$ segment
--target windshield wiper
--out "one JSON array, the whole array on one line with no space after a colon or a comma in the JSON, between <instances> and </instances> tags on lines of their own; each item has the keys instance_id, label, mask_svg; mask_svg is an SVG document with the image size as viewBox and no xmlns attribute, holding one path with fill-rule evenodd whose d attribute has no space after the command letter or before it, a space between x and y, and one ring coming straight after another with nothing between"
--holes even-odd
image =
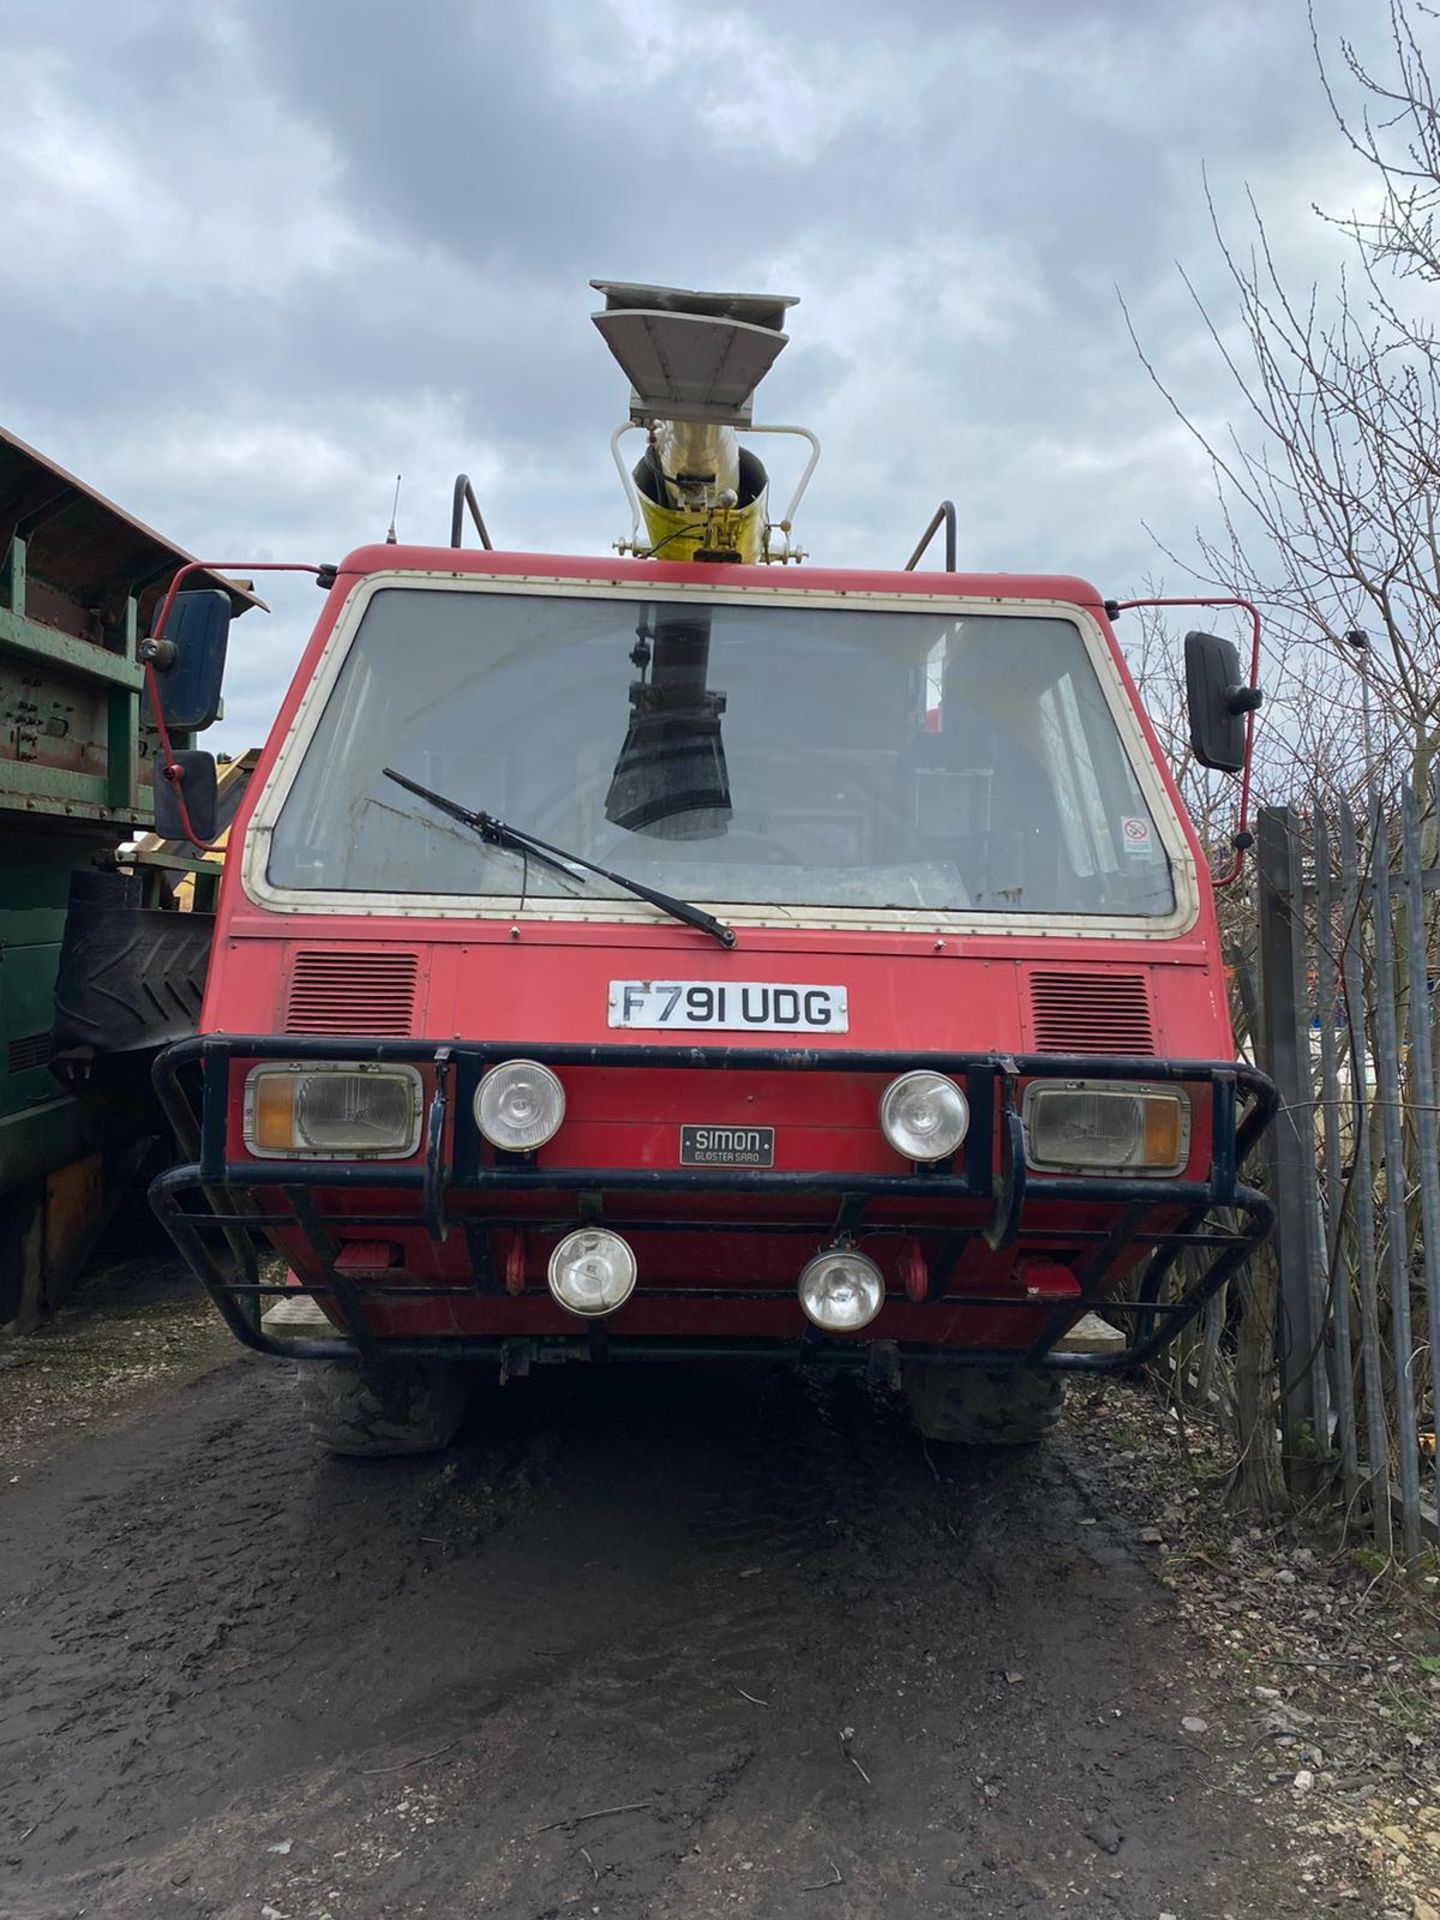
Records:
<instances>
[{"instance_id":1,"label":"windshield wiper","mask_svg":"<svg viewBox=\"0 0 1440 1920\"><path fill-rule=\"evenodd\" d=\"M573 879L575 867L603 878L653 905L679 921L713 937L728 949L737 944L734 930L700 908L542 840L483 811L474 811L409 779L388 766L381 770L388 779L474 831L488 844L530 856Z\"/></svg>"}]
</instances>

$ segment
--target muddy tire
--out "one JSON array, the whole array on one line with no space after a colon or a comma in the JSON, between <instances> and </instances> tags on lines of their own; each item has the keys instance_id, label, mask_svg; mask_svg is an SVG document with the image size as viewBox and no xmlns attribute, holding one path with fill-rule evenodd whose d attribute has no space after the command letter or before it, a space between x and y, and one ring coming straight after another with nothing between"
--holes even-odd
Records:
<instances>
[{"instance_id":1,"label":"muddy tire","mask_svg":"<svg viewBox=\"0 0 1440 1920\"><path fill-rule=\"evenodd\" d=\"M1036 1443L1047 1436L1058 1423L1065 1384L1057 1374L1018 1370L1003 1374L930 1362L916 1362L904 1368L904 1387L916 1427L926 1440L957 1444L1010 1446Z\"/></svg>"},{"instance_id":2,"label":"muddy tire","mask_svg":"<svg viewBox=\"0 0 1440 1920\"><path fill-rule=\"evenodd\" d=\"M299 1362L298 1387L303 1413L312 1438L329 1453L348 1456L377 1457L428 1452L445 1448L458 1429L471 1394L472 1382L468 1369L455 1364L400 1361L368 1367L345 1361Z\"/></svg>"}]
</instances>

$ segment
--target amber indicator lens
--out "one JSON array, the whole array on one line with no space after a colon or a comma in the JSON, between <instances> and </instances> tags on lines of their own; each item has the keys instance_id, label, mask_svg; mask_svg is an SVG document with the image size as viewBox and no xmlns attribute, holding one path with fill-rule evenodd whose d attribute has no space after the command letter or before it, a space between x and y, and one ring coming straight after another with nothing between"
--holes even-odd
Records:
<instances>
[{"instance_id":1,"label":"amber indicator lens","mask_svg":"<svg viewBox=\"0 0 1440 1920\"><path fill-rule=\"evenodd\" d=\"M267 1073L256 1077L252 1085L250 1145L272 1152L286 1152L294 1146L294 1111L295 1077L289 1074Z\"/></svg>"},{"instance_id":2,"label":"amber indicator lens","mask_svg":"<svg viewBox=\"0 0 1440 1920\"><path fill-rule=\"evenodd\" d=\"M1156 1167L1179 1167L1184 1157L1184 1116L1179 1098L1167 1095L1150 1095L1143 1100L1145 1137L1144 1165Z\"/></svg>"}]
</instances>

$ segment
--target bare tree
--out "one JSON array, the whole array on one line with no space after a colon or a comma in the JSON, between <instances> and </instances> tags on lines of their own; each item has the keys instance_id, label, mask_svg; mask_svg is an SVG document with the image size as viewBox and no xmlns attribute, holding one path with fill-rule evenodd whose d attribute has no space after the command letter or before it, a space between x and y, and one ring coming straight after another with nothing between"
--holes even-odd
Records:
<instances>
[{"instance_id":1,"label":"bare tree","mask_svg":"<svg viewBox=\"0 0 1440 1920\"><path fill-rule=\"evenodd\" d=\"M1436 864L1435 776L1440 753L1440 110L1429 68L1440 59L1440 11L1423 0L1385 0L1386 50L1370 63L1346 40L1329 56L1310 17L1315 56L1337 133L1372 176L1375 209L1359 215L1314 209L1343 240L1348 254L1329 288L1288 285L1260 207L1247 195L1243 223L1222 215L1205 183L1214 236L1232 294L1222 311L1186 282L1236 396L1228 428L1207 433L1131 329L1138 353L1158 389L1210 458L1216 489L1216 512L1186 561L1163 539L1162 551L1206 590L1252 599L1266 613L1268 703L1257 735L1256 798L1333 811L1333 801L1402 779L1411 783L1422 817L1423 859ZM1283 1496L1274 1441L1274 1264L1268 1256L1252 1263L1241 1289L1241 1320L1229 1403L1240 1451L1233 1491L1240 1503L1272 1510ZM1214 789L1185 753L1177 662L1154 629L1143 628L1131 650L1136 672L1176 755L1183 791L1206 845L1218 848L1226 826ZM1347 1120L1366 1134L1376 1214L1393 1178L1407 1199L1421 1178L1409 1133L1398 1164L1386 1166L1375 1105ZM1245 896L1239 894L1221 905L1229 961L1241 986L1253 946ZM1374 1012L1367 985L1364 1003L1349 1010L1351 1057L1375 1055ZM1429 1031L1401 985L1394 1002L1399 1028L1440 1052L1440 1027ZM1407 1271L1416 1273L1414 1219L1407 1220ZM1370 956L1373 925L1359 937ZM1350 1306L1346 1279L1338 1311Z\"/></svg>"},{"instance_id":2,"label":"bare tree","mask_svg":"<svg viewBox=\"0 0 1440 1920\"><path fill-rule=\"evenodd\" d=\"M1268 614L1270 661L1271 798L1315 782L1350 789L1366 775L1408 777L1426 804L1440 747L1440 531L1436 521L1440 476L1440 339L1428 309L1440 270L1440 126L1421 30L1438 17L1422 0L1389 0L1390 71L1374 74L1346 41L1340 47L1341 70L1363 101L1358 117L1346 115L1316 36L1317 57L1340 134L1379 177L1383 203L1373 220L1326 216L1351 244L1351 259L1328 294L1286 287L1259 206L1248 196L1249 243L1242 249L1230 241L1205 183L1214 234L1231 281L1240 347L1186 278L1191 294L1237 392L1237 411L1223 437L1211 437L1195 423L1131 328L1138 352L1156 386L1211 459L1217 486L1217 524L1199 532L1193 564L1168 556L1207 586L1254 599ZM1364 741L1366 708L1373 713L1373 735Z\"/></svg>"},{"instance_id":3,"label":"bare tree","mask_svg":"<svg viewBox=\"0 0 1440 1920\"><path fill-rule=\"evenodd\" d=\"M1290 802L1304 795L1328 807L1337 797L1354 795L1363 783L1367 755L1359 683L1354 674L1337 671L1333 647L1295 636L1284 649L1283 662L1274 654L1262 671L1267 686L1266 703L1256 720L1251 797L1256 806ZM1141 606L1132 625L1119 628L1127 664L1157 734L1199 838L1217 872L1228 869L1237 814L1237 788L1234 779L1209 772L1196 761L1189 742L1183 662L1166 609ZM1222 925L1229 928L1233 903L1245 900L1244 889L1220 898ZM1205 622L1204 611L1196 609L1194 623ZM1146 586L1160 598L1161 588Z\"/></svg>"},{"instance_id":4,"label":"bare tree","mask_svg":"<svg viewBox=\"0 0 1440 1920\"><path fill-rule=\"evenodd\" d=\"M1370 264L1389 263L1400 276L1440 281L1440 108L1415 19L1436 20L1438 12L1422 0L1415 0L1413 12L1402 0L1390 0L1388 30L1392 68L1389 78L1373 73L1347 39L1340 42L1341 61L1360 97L1360 118L1348 114L1337 97L1310 7L1311 40L1333 118L1354 153L1367 163L1382 183L1384 197L1379 214L1369 222L1353 217L1336 222L1358 243Z\"/></svg>"}]
</instances>

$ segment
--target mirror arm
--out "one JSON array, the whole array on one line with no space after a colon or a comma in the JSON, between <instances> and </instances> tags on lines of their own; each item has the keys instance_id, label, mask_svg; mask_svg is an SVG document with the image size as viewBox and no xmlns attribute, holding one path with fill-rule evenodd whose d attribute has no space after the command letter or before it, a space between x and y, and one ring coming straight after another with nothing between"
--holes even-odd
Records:
<instances>
[{"instance_id":1,"label":"mirror arm","mask_svg":"<svg viewBox=\"0 0 1440 1920\"><path fill-rule=\"evenodd\" d=\"M224 562L189 561L177 570L164 597L158 614L154 621L150 638L152 643L159 642L163 636L174 602L186 579L197 572L213 574L217 585L233 585L227 579L228 575L239 572L250 573L266 571L305 572L322 579L323 584L333 584L335 569L306 563Z\"/></svg>"}]
</instances>

